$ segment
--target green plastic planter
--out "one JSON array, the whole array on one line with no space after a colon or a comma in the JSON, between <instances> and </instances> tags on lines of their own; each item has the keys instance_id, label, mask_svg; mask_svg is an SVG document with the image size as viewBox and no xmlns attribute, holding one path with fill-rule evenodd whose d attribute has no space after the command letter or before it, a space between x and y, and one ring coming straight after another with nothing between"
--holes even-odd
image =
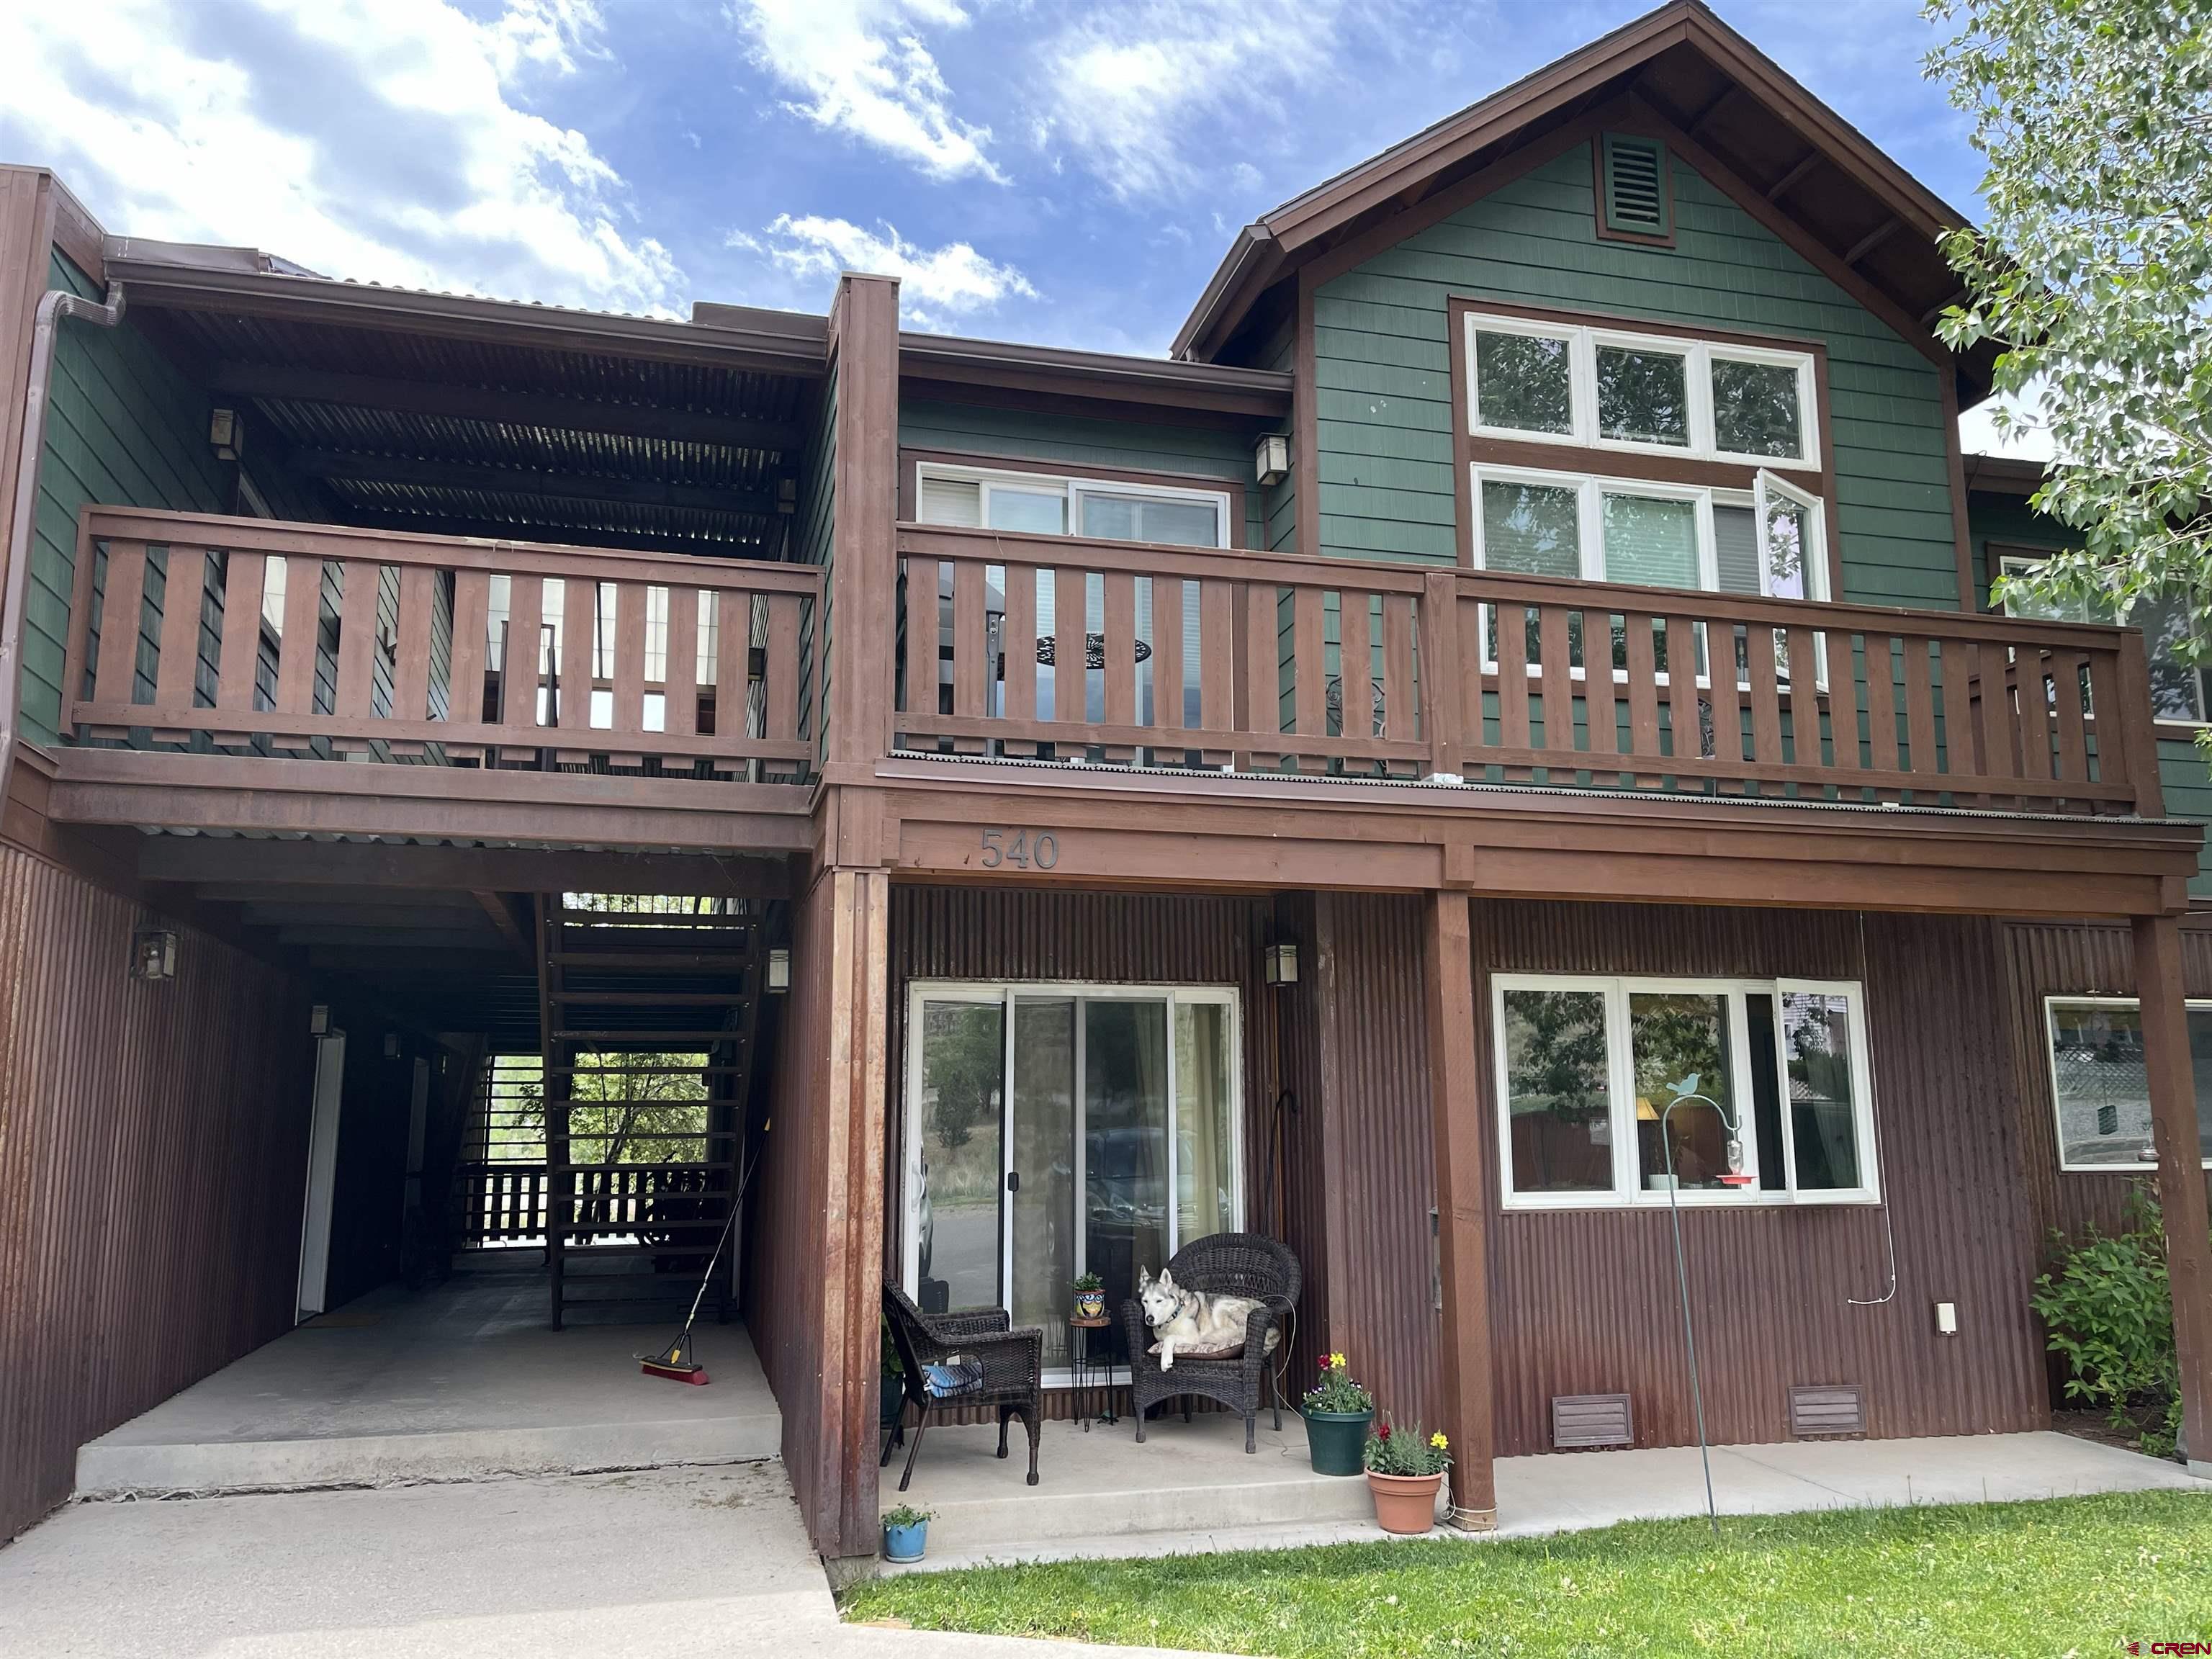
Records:
<instances>
[{"instance_id":1,"label":"green plastic planter","mask_svg":"<svg viewBox=\"0 0 2212 1659\"><path fill-rule=\"evenodd\" d=\"M1306 1424L1311 1467L1317 1474L1352 1477L1364 1472L1364 1445L1374 1417L1371 1411L1356 1413L1320 1412L1309 1409L1303 1412Z\"/></svg>"}]
</instances>

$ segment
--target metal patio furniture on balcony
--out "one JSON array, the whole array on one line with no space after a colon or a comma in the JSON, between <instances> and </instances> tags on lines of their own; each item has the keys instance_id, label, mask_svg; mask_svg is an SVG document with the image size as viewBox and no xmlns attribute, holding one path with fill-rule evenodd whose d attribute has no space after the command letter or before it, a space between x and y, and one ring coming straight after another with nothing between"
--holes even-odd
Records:
<instances>
[{"instance_id":1,"label":"metal patio furniture on balcony","mask_svg":"<svg viewBox=\"0 0 2212 1659\"><path fill-rule=\"evenodd\" d=\"M1030 1448L1026 1484L1037 1485L1043 1333L1036 1328L1012 1328L1006 1310L986 1310L926 1316L901 1289L885 1285L883 1307L902 1368L904 1401L914 1407L913 1437L898 1490L908 1490L924 1431L933 1411L965 1407L997 1407L1000 1458L1007 1456L1008 1420L1018 1414L1024 1422ZM888 1466L896 1431L887 1437L878 1466Z\"/></svg>"},{"instance_id":2,"label":"metal patio furniture on balcony","mask_svg":"<svg viewBox=\"0 0 2212 1659\"><path fill-rule=\"evenodd\" d=\"M1250 1297L1262 1304L1250 1317L1242 1352L1219 1358L1176 1357L1173 1369L1163 1370L1139 1301L1133 1297L1123 1302L1122 1315L1130 1358L1133 1413L1139 1443L1145 1439L1146 1413L1150 1407L1176 1397L1200 1396L1238 1410L1244 1420L1247 1454L1255 1451L1256 1419L1264 1386L1272 1402L1273 1426L1280 1430L1281 1396L1272 1368L1271 1335L1286 1330L1301 1288L1301 1273L1296 1258L1285 1244L1263 1235L1227 1231L1194 1241L1179 1250L1163 1270L1179 1287L1218 1295Z\"/></svg>"}]
</instances>

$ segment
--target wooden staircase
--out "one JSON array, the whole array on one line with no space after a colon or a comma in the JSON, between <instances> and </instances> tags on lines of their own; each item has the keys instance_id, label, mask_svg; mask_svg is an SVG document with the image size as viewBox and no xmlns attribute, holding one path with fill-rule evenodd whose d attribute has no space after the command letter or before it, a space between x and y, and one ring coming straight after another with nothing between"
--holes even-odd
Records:
<instances>
[{"instance_id":1,"label":"wooden staircase","mask_svg":"<svg viewBox=\"0 0 2212 1659\"><path fill-rule=\"evenodd\" d=\"M606 1322L649 1322L690 1303L737 1201L765 957L762 908L738 900L540 894L538 915L548 1194L547 1253L553 1328L580 1315ZM725 1243L708 1296L720 1319L733 1310L733 1245Z\"/></svg>"}]
</instances>

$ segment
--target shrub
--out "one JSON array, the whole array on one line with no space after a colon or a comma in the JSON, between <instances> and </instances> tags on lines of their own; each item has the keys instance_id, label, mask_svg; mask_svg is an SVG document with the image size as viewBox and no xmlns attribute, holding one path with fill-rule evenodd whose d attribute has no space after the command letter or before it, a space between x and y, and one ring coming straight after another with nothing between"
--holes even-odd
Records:
<instances>
[{"instance_id":1,"label":"shrub","mask_svg":"<svg viewBox=\"0 0 2212 1659\"><path fill-rule=\"evenodd\" d=\"M2162 1221L2155 1200L2139 1188L2129 1200L2127 1230L2107 1237L2094 1227L2076 1243L2054 1234L2054 1268L2038 1278L2031 1304L2047 1326L2049 1346L2069 1364L2066 1395L2102 1408L2111 1425L2148 1455L2168 1457L2175 1452L2181 1422L2178 1363Z\"/></svg>"},{"instance_id":2,"label":"shrub","mask_svg":"<svg viewBox=\"0 0 2212 1659\"><path fill-rule=\"evenodd\" d=\"M1386 1416L1367 1437L1364 1452L1364 1467L1372 1473L1392 1476L1422 1476L1442 1474L1450 1466L1447 1437L1440 1432L1425 1436L1419 1423L1402 1428L1396 1425Z\"/></svg>"}]
</instances>

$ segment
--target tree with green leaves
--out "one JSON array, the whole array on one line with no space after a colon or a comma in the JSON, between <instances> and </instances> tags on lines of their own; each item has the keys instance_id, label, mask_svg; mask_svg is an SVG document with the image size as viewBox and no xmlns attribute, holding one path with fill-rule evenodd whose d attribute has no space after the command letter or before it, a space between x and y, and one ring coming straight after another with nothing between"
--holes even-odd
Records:
<instances>
[{"instance_id":1,"label":"tree with green leaves","mask_svg":"<svg viewBox=\"0 0 2212 1659\"><path fill-rule=\"evenodd\" d=\"M1928 73L1948 82L1953 103L1975 120L1972 141L1986 159L1984 223L1953 231L1942 246L1967 295L1936 326L1954 349L1996 342L1995 391L2016 401L1994 416L2001 434L2037 426L2048 432L2056 456L2034 504L2079 535L2079 547L2003 584L2046 605L2087 605L2092 613L2126 618L2141 602L2185 607L2198 638L2212 627L2212 9L2203 0L1929 0L1924 15L1952 33L1928 58Z\"/></svg>"}]
</instances>

